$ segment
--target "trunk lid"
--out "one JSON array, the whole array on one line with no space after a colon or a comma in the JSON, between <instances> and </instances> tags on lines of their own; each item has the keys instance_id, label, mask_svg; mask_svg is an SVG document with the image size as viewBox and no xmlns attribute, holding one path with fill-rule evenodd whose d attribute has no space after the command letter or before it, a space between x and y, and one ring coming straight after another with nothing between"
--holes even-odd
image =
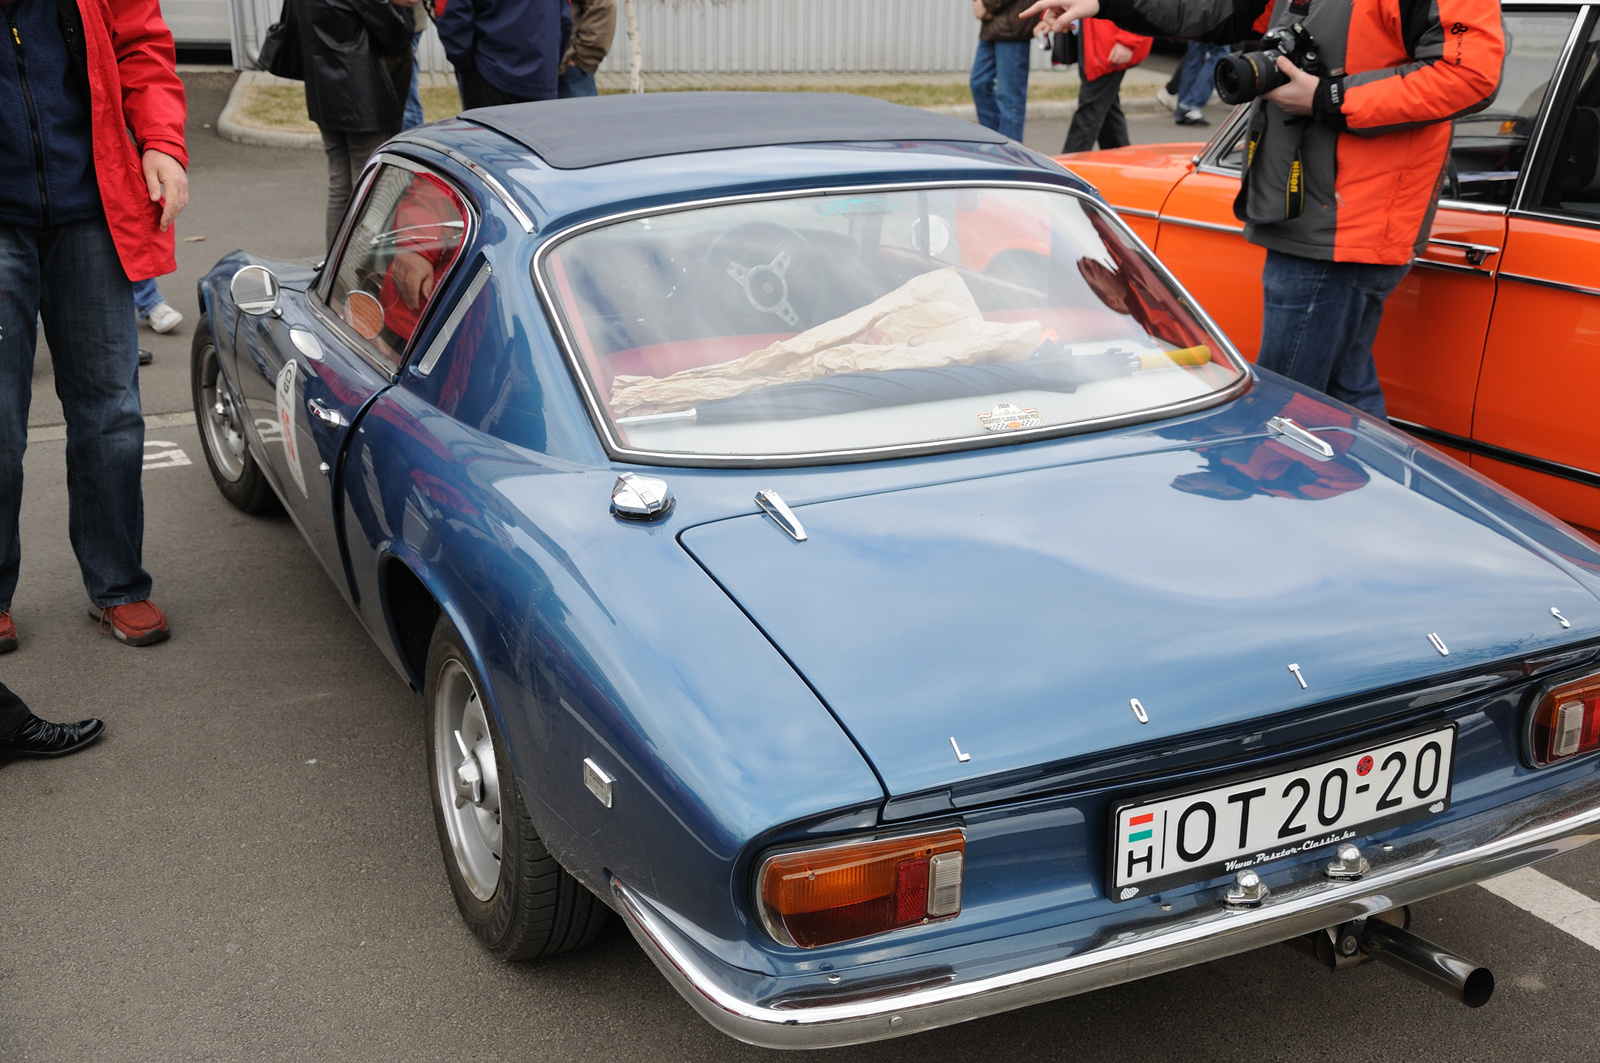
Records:
<instances>
[{"instance_id":1,"label":"trunk lid","mask_svg":"<svg viewBox=\"0 0 1600 1063\"><path fill-rule=\"evenodd\" d=\"M1267 435L806 504L789 501L809 537L796 543L766 515L742 516L690 528L681 542L781 649L864 750L894 797L1135 744L1165 744L1180 736L1547 649L1600 634L1600 602L1573 576L1389 449L1345 431L1323 431L1340 454L1319 464ZM1129 706L1136 697L1150 720L1142 725ZM1558 607L1573 627L1562 629L1551 609Z\"/></svg>"}]
</instances>

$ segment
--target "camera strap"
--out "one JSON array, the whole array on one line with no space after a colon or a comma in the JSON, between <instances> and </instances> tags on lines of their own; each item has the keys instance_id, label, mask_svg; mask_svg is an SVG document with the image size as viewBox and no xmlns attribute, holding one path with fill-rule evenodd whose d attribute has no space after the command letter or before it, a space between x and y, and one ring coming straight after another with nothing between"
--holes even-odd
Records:
<instances>
[{"instance_id":1,"label":"camera strap","mask_svg":"<svg viewBox=\"0 0 1600 1063\"><path fill-rule=\"evenodd\" d=\"M1255 212L1251 210L1250 186L1259 160L1258 156L1268 127L1271 123L1262 101L1252 116L1247 132L1246 151L1239 189L1233 204L1233 212L1236 218L1246 223L1266 224L1293 219L1301 215L1305 205L1305 172L1303 150L1303 136L1297 136L1293 152L1282 178L1283 196L1282 214L1277 216L1263 216L1265 204L1257 203Z\"/></svg>"}]
</instances>

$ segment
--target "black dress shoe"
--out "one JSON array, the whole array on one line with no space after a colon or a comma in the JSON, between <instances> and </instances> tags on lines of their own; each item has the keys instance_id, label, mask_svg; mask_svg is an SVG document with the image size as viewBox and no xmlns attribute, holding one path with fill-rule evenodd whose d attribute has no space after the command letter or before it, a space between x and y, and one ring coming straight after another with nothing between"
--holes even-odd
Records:
<instances>
[{"instance_id":1,"label":"black dress shoe","mask_svg":"<svg viewBox=\"0 0 1600 1063\"><path fill-rule=\"evenodd\" d=\"M105 724L99 719L94 718L67 724L56 724L34 716L9 736L0 739L0 761L24 757L56 757L71 754L93 743L103 734Z\"/></svg>"}]
</instances>

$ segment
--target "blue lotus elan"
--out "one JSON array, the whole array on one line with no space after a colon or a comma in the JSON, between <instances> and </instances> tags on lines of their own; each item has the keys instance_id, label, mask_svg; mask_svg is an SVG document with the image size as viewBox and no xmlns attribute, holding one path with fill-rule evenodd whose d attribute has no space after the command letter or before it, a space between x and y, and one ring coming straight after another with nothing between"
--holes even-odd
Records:
<instances>
[{"instance_id":1,"label":"blue lotus elan","mask_svg":"<svg viewBox=\"0 0 1600 1063\"><path fill-rule=\"evenodd\" d=\"M192 379L200 436L218 489L243 511L285 508L377 644L425 701L429 780L447 875L465 922L496 956L526 960L585 945L616 911L674 987L715 1027L756 1045L814 1048L898 1036L1288 940L1333 969L1382 959L1474 1006L1489 998L1492 974L1406 930L1408 904L1576 847L1600 834L1600 553L1590 541L1389 426L1250 366L1094 190L1050 161L971 123L849 96L683 93L487 108L401 135L374 157L324 264L228 255L202 280Z\"/></svg>"}]
</instances>

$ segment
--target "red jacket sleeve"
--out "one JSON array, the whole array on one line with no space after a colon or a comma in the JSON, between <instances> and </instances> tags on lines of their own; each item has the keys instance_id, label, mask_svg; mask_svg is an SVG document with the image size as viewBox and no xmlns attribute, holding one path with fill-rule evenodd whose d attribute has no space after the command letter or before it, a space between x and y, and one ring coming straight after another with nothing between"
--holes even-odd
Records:
<instances>
[{"instance_id":1,"label":"red jacket sleeve","mask_svg":"<svg viewBox=\"0 0 1600 1063\"><path fill-rule=\"evenodd\" d=\"M187 168L188 159L184 137L186 103L184 87L176 72L173 36L161 17L159 0L106 0L111 14L111 36L121 88L124 116L141 151L152 148L172 156Z\"/></svg>"},{"instance_id":2,"label":"red jacket sleeve","mask_svg":"<svg viewBox=\"0 0 1600 1063\"><path fill-rule=\"evenodd\" d=\"M1449 120L1488 107L1498 90L1505 48L1499 0L1387 0L1382 4L1358 5L1350 26L1345 75L1322 79L1314 105L1317 117L1332 126L1368 136Z\"/></svg>"}]
</instances>

